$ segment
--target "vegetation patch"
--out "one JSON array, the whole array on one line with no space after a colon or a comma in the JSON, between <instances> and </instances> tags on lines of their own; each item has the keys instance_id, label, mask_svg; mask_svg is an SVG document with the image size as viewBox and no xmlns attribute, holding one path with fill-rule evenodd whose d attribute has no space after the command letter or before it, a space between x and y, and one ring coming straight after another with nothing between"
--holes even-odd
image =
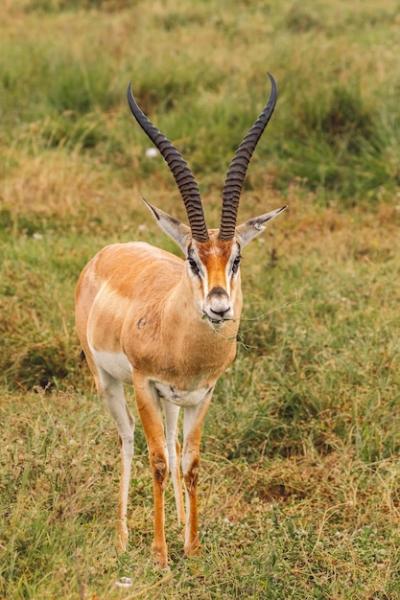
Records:
<instances>
[{"instance_id":1,"label":"vegetation patch","mask_svg":"<svg viewBox=\"0 0 400 600\"><path fill-rule=\"evenodd\" d=\"M400 600L399 528L400 472L399 238L399 102L397 0L385 0L381 8L359 1L283 3L167 0L162 2L17 0L6 3L2 12L0 174L0 519L0 597L15 600L167 598L302 600ZM81 268L103 245L141 239L181 255L150 218L141 196L182 220L185 214L173 181L160 156L148 156L149 141L132 120L124 97L129 80L144 110L180 148L198 176L210 225L218 225L224 173L238 144L260 110L268 94L267 69L277 77L280 95L277 109L251 163L241 203L240 221L287 203L290 210L244 251L242 270L245 303L235 363L217 385L204 430L200 476L200 514L203 554L189 561L183 558L182 532L175 523L172 485L167 484L167 531L172 570L160 575L151 562L152 494L146 443L138 417L129 514L130 540L127 552L119 556L114 547L120 452L114 424L96 395L86 363L81 360L73 316L74 288ZM134 588L118 589L114 582L122 576L133 578Z\"/></svg>"}]
</instances>

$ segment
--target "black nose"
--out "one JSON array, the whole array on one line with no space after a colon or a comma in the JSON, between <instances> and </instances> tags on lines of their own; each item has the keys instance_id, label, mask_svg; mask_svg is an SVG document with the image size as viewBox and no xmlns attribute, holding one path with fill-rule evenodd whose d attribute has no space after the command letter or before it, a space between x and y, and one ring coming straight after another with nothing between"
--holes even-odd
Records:
<instances>
[{"instance_id":1,"label":"black nose","mask_svg":"<svg viewBox=\"0 0 400 600\"><path fill-rule=\"evenodd\" d=\"M230 311L230 304L229 297L226 291L221 287L213 287L208 294L207 298L209 305L209 309L212 315L218 318L223 319L226 314Z\"/></svg>"}]
</instances>

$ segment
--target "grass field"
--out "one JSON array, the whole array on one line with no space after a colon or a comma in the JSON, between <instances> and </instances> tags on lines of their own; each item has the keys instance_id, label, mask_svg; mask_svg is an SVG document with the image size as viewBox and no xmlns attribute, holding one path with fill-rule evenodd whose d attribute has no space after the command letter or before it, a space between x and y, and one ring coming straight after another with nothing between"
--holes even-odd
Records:
<instances>
[{"instance_id":1,"label":"grass field","mask_svg":"<svg viewBox=\"0 0 400 600\"><path fill-rule=\"evenodd\" d=\"M400 370L399 347L400 105L399 2L390 0L288 1L171 0L148 2L121 0L4 0L1 9L0 87L0 419L0 598L105 600L142 598L400 600ZM241 220L287 203L291 209L245 252L242 270L245 305L237 360L218 384L204 432L200 489L202 556L184 560L181 533L176 526L170 486L167 514L171 572L158 573L151 560L152 514L151 483L143 431L138 425L129 521L131 532L129 551L118 557L113 542L120 465L115 425L95 395L86 365L80 359L73 319L73 288L83 264L106 243L140 238L177 252L149 218L139 195L183 219L184 213L170 174L160 158L147 158L148 141L129 117L124 94L129 79L142 106L181 149L200 180L209 224L217 225L223 177L232 153L268 96L267 69L276 76L280 90L279 106L252 162L241 204ZM133 577L134 587L123 590L114 585L119 576Z\"/></svg>"}]
</instances>

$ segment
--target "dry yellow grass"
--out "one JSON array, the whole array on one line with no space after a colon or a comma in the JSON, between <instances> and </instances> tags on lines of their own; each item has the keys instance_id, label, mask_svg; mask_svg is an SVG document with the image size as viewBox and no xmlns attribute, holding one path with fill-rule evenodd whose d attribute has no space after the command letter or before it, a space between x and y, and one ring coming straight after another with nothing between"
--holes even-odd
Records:
<instances>
[{"instance_id":1,"label":"dry yellow grass","mask_svg":"<svg viewBox=\"0 0 400 600\"><path fill-rule=\"evenodd\" d=\"M317 2L185 2L181 0L142 2L87 0L6 0L2 6L0 176L0 419L3 424L0 443L0 597L12 599L246 598L277 600L400 600L399 523L400 482L399 353L399 105L398 0ZM200 180L210 224L217 224L223 174L233 150L265 99L267 68L277 77L281 93L277 111L251 165L241 206L242 219L288 202L289 214L246 251L242 267L246 308L241 328L239 357L218 387L205 429L201 482L201 522L204 554L191 562L183 559L181 532L175 529L171 489L167 516L172 563L169 575L155 572L148 550L151 538L151 490L144 437L138 426L130 514L131 542L127 554L118 557L114 549L114 520L118 480L118 447L113 424L94 394L85 364L81 362L73 322L73 288L81 267L103 244L139 238L177 252L149 219L140 194L181 219L185 215L171 178L160 159L146 159L147 140L129 120L124 95L129 78L146 110L181 148ZM134 589L117 590L114 580L123 575L134 578Z\"/></svg>"}]
</instances>

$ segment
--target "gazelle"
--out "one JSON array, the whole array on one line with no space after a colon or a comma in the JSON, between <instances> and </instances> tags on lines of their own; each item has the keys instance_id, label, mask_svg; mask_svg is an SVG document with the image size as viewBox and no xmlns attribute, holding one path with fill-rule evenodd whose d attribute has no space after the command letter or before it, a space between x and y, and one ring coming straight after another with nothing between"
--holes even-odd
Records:
<instances>
[{"instance_id":1,"label":"gazelle","mask_svg":"<svg viewBox=\"0 0 400 600\"><path fill-rule=\"evenodd\" d=\"M178 519L185 527L184 551L187 556L195 553L199 547L197 499L196 491L199 471L199 451L202 426L217 380L235 357L237 336L242 306L240 260L242 248L264 230L266 223L285 210L286 205L236 226L239 199L250 158L273 112L278 97L274 78L269 74L272 88L268 103L241 143L229 167L223 190L222 213L219 230L207 229L198 185L186 162L172 144L150 121L140 109L128 86L128 103L133 116L161 153L175 178L187 212L189 227L147 202L147 206L158 224L182 249L186 260L143 242L113 244L99 251L82 271L76 290L76 320L78 335L99 393L104 399L116 422L120 439L122 464L119 496L118 537L120 549L125 550L128 542L127 507L133 449L134 421L125 401L123 383L134 383L137 409L146 435L153 478L154 510L154 553L159 566L166 567L168 561L164 521L164 490L169 470L173 483ZM184 410L182 472L185 485L186 513L184 507L181 481L180 450L177 434L180 407Z\"/></svg>"}]
</instances>

